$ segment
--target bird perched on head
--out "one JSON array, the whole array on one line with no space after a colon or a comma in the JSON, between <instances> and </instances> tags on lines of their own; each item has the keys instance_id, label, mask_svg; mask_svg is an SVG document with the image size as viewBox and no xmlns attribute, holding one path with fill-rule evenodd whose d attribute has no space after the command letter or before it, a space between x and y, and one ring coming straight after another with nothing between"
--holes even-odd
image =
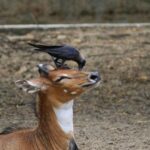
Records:
<instances>
[{"instance_id":1,"label":"bird perched on head","mask_svg":"<svg viewBox=\"0 0 150 150\"><path fill-rule=\"evenodd\" d=\"M79 70L80 70L85 66L86 60L81 55L78 50L73 47L67 45L53 46L45 45L37 44L29 43L29 45L30 45L36 48L35 49L35 50L48 53L50 55L51 55L57 68L60 68L64 66L65 61L70 60L75 61L78 65Z\"/></svg>"}]
</instances>

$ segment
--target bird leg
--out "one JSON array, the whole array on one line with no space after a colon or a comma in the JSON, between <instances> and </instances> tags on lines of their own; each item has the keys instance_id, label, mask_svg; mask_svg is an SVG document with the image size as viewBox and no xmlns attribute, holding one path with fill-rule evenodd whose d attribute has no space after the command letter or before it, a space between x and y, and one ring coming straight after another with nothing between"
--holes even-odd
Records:
<instances>
[{"instance_id":1,"label":"bird leg","mask_svg":"<svg viewBox=\"0 0 150 150\"><path fill-rule=\"evenodd\" d=\"M52 59L56 67L57 67L56 60L57 59L51 56Z\"/></svg>"},{"instance_id":2,"label":"bird leg","mask_svg":"<svg viewBox=\"0 0 150 150\"><path fill-rule=\"evenodd\" d=\"M54 63L57 68L60 68L61 66L61 62L58 61L59 59L60 58L52 57Z\"/></svg>"},{"instance_id":3,"label":"bird leg","mask_svg":"<svg viewBox=\"0 0 150 150\"><path fill-rule=\"evenodd\" d=\"M58 59L57 64L58 69L59 68L66 69L70 69L68 65L63 63L65 63L65 60L63 59Z\"/></svg>"},{"instance_id":4,"label":"bird leg","mask_svg":"<svg viewBox=\"0 0 150 150\"><path fill-rule=\"evenodd\" d=\"M57 68L70 69L67 64L63 64L65 63L65 60L58 58L54 57L56 58L52 57L53 60L55 65Z\"/></svg>"},{"instance_id":5,"label":"bird leg","mask_svg":"<svg viewBox=\"0 0 150 150\"><path fill-rule=\"evenodd\" d=\"M65 61L59 58L57 58L54 60L57 68L61 68L63 66L64 62Z\"/></svg>"}]
</instances>

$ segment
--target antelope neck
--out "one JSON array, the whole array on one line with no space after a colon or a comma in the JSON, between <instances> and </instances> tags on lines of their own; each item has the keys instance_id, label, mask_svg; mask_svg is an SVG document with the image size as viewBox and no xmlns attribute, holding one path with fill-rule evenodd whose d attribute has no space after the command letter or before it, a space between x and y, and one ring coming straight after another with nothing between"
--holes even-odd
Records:
<instances>
[{"instance_id":1,"label":"antelope neck","mask_svg":"<svg viewBox=\"0 0 150 150\"><path fill-rule=\"evenodd\" d=\"M51 147L55 147L55 150L66 150L68 146L70 139L74 138L73 137L73 107L73 100L61 105L60 107L54 107L52 103L56 100L51 97L51 96L45 94L39 93L39 99L40 97L39 106L39 112L40 120L39 125L36 131L37 135L38 135L37 138L44 144L47 149L48 145ZM42 138L40 138L41 136L39 135L42 135Z\"/></svg>"},{"instance_id":2,"label":"antelope neck","mask_svg":"<svg viewBox=\"0 0 150 150\"><path fill-rule=\"evenodd\" d=\"M69 133L73 133L73 100L70 101L62 105L58 108L54 108L54 111L56 115L57 119L58 122L63 131L68 134Z\"/></svg>"},{"instance_id":3,"label":"antelope neck","mask_svg":"<svg viewBox=\"0 0 150 150\"><path fill-rule=\"evenodd\" d=\"M73 133L73 100L70 100L70 101L60 105L59 107L54 107L51 102L55 101L54 100L47 96L42 94L39 94L40 100L40 107L39 105L40 113L40 125L41 127L46 126L46 125L52 127L50 126L55 126L55 129L58 128L67 135L70 134L72 135ZM57 127L56 125L57 123Z\"/></svg>"}]
</instances>

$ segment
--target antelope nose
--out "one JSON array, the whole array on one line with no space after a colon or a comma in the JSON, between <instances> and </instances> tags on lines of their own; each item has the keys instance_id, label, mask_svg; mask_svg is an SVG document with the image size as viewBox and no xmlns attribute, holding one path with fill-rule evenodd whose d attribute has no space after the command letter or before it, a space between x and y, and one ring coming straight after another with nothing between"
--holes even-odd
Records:
<instances>
[{"instance_id":1,"label":"antelope nose","mask_svg":"<svg viewBox=\"0 0 150 150\"><path fill-rule=\"evenodd\" d=\"M100 76L98 72L91 72L89 76L89 79L92 80L96 81L97 82L101 80Z\"/></svg>"}]
</instances>

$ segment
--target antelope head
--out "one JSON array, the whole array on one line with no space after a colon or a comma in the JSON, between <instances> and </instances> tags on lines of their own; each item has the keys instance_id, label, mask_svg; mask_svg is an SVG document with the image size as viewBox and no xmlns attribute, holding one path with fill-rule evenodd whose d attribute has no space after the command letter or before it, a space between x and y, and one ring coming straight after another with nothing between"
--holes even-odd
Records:
<instances>
[{"instance_id":1,"label":"antelope head","mask_svg":"<svg viewBox=\"0 0 150 150\"><path fill-rule=\"evenodd\" d=\"M21 88L25 91L29 93L34 93L38 92L44 94L50 95L53 99L57 99L58 102L56 103L63 103L67 102L72 99L78 96L87 90L93 88L91 87L95 87L100 81L100 77L98 73L99 72L86 72L77 70L65 69L55 69L51 66L44 64L39 64L38 66L40 75L38 78L29 80L22 80L16 81L16 85Z\"/></svg>"}]
</instances>

